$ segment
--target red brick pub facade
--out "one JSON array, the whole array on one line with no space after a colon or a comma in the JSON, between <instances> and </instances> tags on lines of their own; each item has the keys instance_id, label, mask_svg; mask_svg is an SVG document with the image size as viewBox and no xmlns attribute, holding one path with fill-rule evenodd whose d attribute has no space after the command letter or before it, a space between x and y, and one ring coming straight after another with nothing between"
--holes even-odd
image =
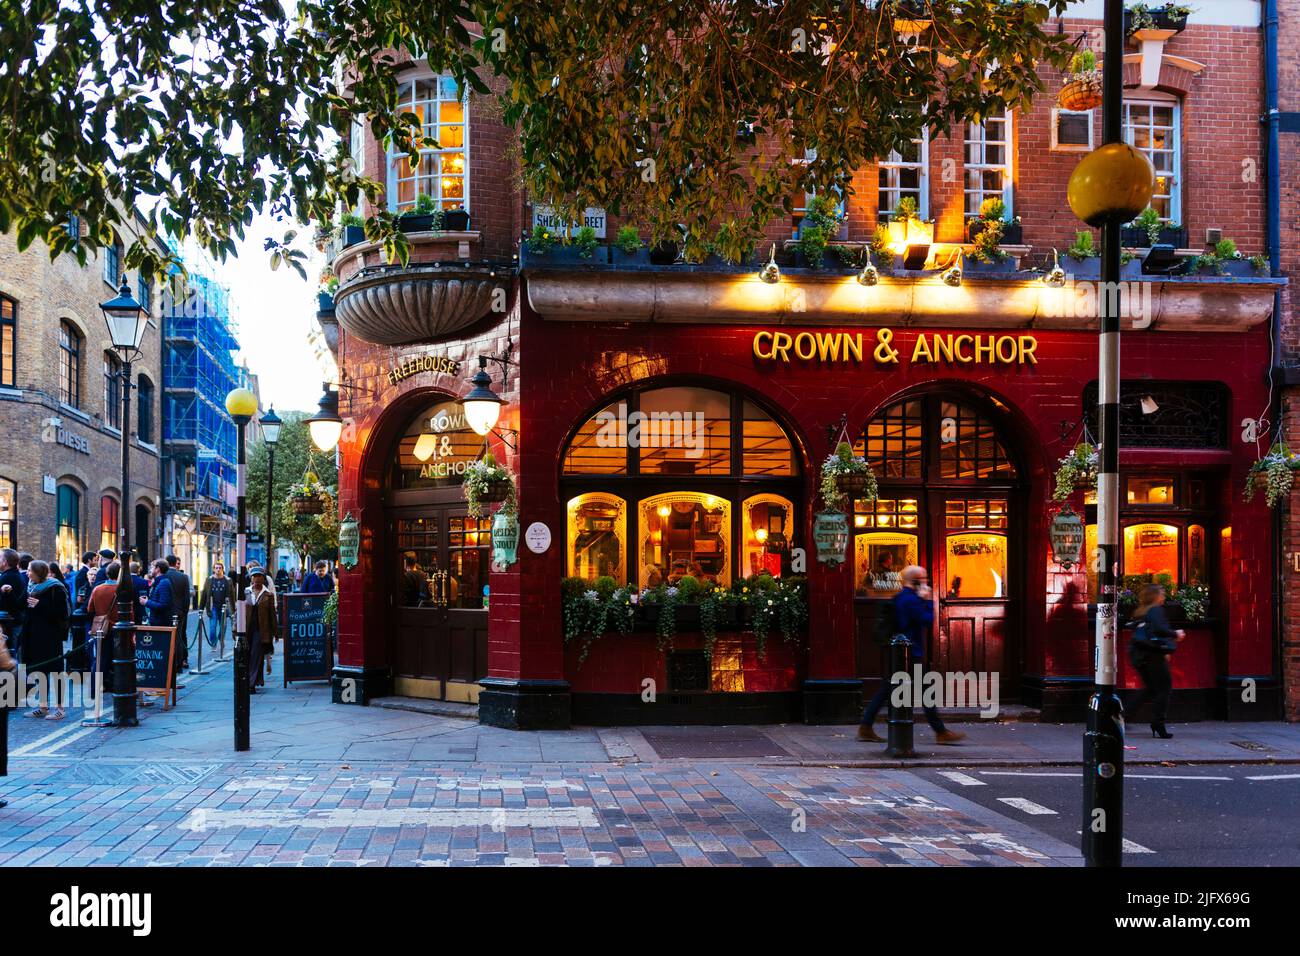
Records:
<instances>
[{"instance_id":1,"label":"red brick pub facade","mask_svg":"<svg viewBox=\"0 0 1300 956\"><path fill-rule=\"evenodd\" d=\"M417 176L363 139L358 157L370 171L389 169L389 202L401 209L428 190L445 211L469 210L470 222L411 232L411 265L388 266L365 240L333 249L341 287L322 319L343 371L340 509L360 526L358 565L342 573L335 700L360 703L393 693L479 703L480 720L505 727L767 721L852 722L882 673L873 624L904 563L926 565L936 589L932 667L997 676L1002 701L1039 707L1046 718L1077 719L1091 687L1092 633L1087 562L1067 568L1055 562L1049 536L1057 462L1095 430L1096 306L1083 263L1079 283L1056 289L1043 281L1053 246L1064 250L1077 226L1064 207L1065 181L1080 151L1056 146L1071 135L1047 96L1033 111L935 140L857 176L840 241L861 244L902 194L919 198L930 248L923 269L884 272L875 286L859 283L856 268L800 269L786 245L798 221L773 224L782 276L764 283L756 266L656 264L601 246L590 260L564 249L541 255L519 246L535 212L510 187L505 131L477 100L461 102L413 67L411 100L450 129ZM1282 281L1261 275L1138 276L1138 247L1123 342L1122 575L1208 588L1209 603L1174 660L1174 717L1278 718L1281 711L1274 516L1262 503L1240 495L1257 446L1242 440L1241 421L1266 411L1274 294ZM1206 125L1233 126L1225 94L1257 99L1261 32L1220 16L1133 53L1128 131L1168 167L1161 209L1184 256L1200 250L1207 228L1225 228L1248 256L1263 250L1263 185L1239 181L1201 142ZM660 649L651 617L590 643L564 640L562 581L606 577L639 590L688 575L726 586L765 569L779 576L806 575L808 620L793 642L773 630L761 655L752 630L723 628L707 657L697 619L680 609L672 647ZM490 519L466 515L458 477L486 444L466 426L459 404L481 355L506 408L487 445L516 475L521 538L515 564L491 566ZM873 465L880 494L851 508L852 537L840 564L820 561L813 540L820 466L843 430ZM965 214L995 194L1021 218L1020 240L1005 247L1022 270L987 274L969 264L958 286L940 277L966 243ZM609 442L637 413L671 422L671 441ZM1233 204L1230 224L1199 200L1211 182ZM1067 503L1091 526L1094 508L1082 488ZM1259 130L1233 134L1258 157ZM412 588L404 558L429 581ZM620 224L593 212L611 240ZM1081 128L1099 134L1099 116L1083 116ZM1124 687L1138 686L1122 661Z\"/></svg>"}]
</instances>

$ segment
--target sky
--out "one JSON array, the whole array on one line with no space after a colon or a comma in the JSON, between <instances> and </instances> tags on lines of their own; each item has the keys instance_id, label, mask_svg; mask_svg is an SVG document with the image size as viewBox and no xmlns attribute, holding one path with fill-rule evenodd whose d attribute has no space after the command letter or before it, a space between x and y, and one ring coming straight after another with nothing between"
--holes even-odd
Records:
<instances>
[{"instance_id":1,"label":"sky","mask_svg":"<svg viewBox=\"0 0 1300 956\"><path fill-rule=\"evenodd\" d=\"M274 405L277 411L315 411L326 374L308 339L315 322L317 280L325 259L311 242L311 228L287 225L267 215L257 215L238 248L238 256L216 266L219 279L229 285L235 305L241 349L240 357L258 377L263 408ZM269 236L281 237L288 228L299 228L299 236L294 245L309 254L306 283L294 270L285 266L272 272L268 253L263 250L263 240Z\"/></svg>"}]
</instances>

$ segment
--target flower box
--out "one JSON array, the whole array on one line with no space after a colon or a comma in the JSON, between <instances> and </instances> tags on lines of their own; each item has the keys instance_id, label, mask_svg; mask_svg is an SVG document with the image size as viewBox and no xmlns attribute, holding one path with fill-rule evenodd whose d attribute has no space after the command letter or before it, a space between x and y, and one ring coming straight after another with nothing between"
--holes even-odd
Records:
<instances>
[{"instance_id":1,"label":"flower box","mask_svg":"<svg viewBox=\"0 0 1300 956\"><path fill-rule=\"evenodd\" d=\"M1066 274L1076 280L1094 280L1100 278L1101 262L1100 257L1095 256L1082 259L1077 259L1068 255L1063 255L1058 262Z\"/></svg>"},{"instance_id":2,"label":"flower box","mask_svg":"<svg viewBox=\"0 0 1300 956\"><path fill-rule=\"evenodd\" d=\"M1000 243L1008 245L1021 245L1023 241L1023 225L1019 222L1013 222L1003 221L1003 231ZM973 243L980 234L984 231L989 221L981 218L969 218L967 222L967 241Z\"/></svg>"},{"instance_id":3,"label":"flower box","mask_svg":"<svg viewBox=\"0 0 1300 956\"><path fill-rule=\"evenodd\" d=\"M470 216L465 209L449 209L443 211L443 230L450 232L465 232L470 228Z\"/></svg>"},{"instance_id":4,"label":"flower box","mask_svg":"<svg viewBox=\"0 0 1300 956\"><path fill-rule=\"evenodd\" d=\"M1121 245L1126 247L1139 248L1150 248L1152 243L1146 229L1134 226L1123 226L1121 230ZM1183 227L1163 227L1157 239L1157 244L1170 245L1177 249L1186 248L1187 240L1187 230Z\"/></svg>"},{"instance_id":5,"label":"flower box","mask_svg":"<svg viewBox=\"0 0 1300 956\"><path fill-rule=\"evenodd\" d=\"M575 245L557 245L547 252L541 252L530 249L526 242L521 249L521 265L526 264L533 267L558 266L597 266L609 264L610 248L605 246L596 246L590 257L583 257Z\"/></svg>"},{"instance_id":6,"label":"flower box","mask_svg":"<svg viewBox=\"0 0 1300 956\"><path fill-rule=\"evenodd\" d=\"M397 218L398 229L404 233L413 233L433 231L435 227L435 223L442 218L436 213L431 214L405 214ZM445 223L437 226L436 229L445 229Z\"/></svg>"},{"instance_id":7,"label":"flower box","mask_svg":"<svg viewBox=\"0 0 1300 956\"><path fill-rule=\"evenodd\" d=\"M1164 6L1144 7L1145 11L1145 17L1135 16L1133 8L1126 8L1124 15L1124 30L1127 38L1146 30L1171 31L1176 34L1186 29L1188 15Z\"/></svg>"},{"instance_id":8,"label":"flower box","mask_svg":"<svg viewBox=\"0 0 1300 956\"><path fill-rule=\"evenodd\" d=\"M318 312L332 312L334 309L334 298L332 294L327 292L318 292Z\"/></svg>"},{"instance_id":9,"label":"flower box","mask_svg":"<svg viewBox=\"0 0 1300 956\"><path fill-rule=\"evenodd\" d=\"M980 260L971 255L964 255L962 262L962 268L964 273L971 276L988 275L1008 275L1015 274L1018 270L1018 265L1015 257L1008 255L1001 259L990 262Z\"/></svg>"},{"instance_id":10,"label":"flower box","mask_svg":"<svg viewBox=\"0 0 1300 956\"><path fill-rule=\"evenodd\" d=\"M609 250L609 261L613 266L634 267L650 266L651 262L650 250L643 246L630 253L624 251L616 246L611 246Z\"/></svg>"},{"instance_id":11,"label":"flower box","mask_svg":"<svg viewBox=\"0 0 1300 956\"><path fill-rule=\"evenodd\" d=\"M349 225L344 225L342 229L343 236L342 247L347 248L351 246L365 241L365 231L363 226Z\"/></svg>"},{"instance_id":12,"label":"flower box","mask_svg":"<svg viewBox=\"0 0 1300 956\"><path fill-rule=\"evenodd\" d=\"M666 240L658 243L648 250L649 260L653 265L671 265L677 262L681 251L678 243Z\"/></svg>"}]
</instances>

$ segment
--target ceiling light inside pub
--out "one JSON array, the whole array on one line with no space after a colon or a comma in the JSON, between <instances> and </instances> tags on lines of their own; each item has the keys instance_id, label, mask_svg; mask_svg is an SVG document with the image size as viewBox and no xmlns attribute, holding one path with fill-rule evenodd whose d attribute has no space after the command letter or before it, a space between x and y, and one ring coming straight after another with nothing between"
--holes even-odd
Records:
<instances>
[{"instance_id":1,"label":"ceiling light inside pub","mask_svg":"<svg viewBox=\"0 0 1300 956\"><path fill-rule=\"evenodd\" d=\"M425 433L420 435L415 444L413 451L413 455L419 462L425 462L429 460L435 452L437 443L437 436L430 433Z\"/></svg>"}]
</instances>

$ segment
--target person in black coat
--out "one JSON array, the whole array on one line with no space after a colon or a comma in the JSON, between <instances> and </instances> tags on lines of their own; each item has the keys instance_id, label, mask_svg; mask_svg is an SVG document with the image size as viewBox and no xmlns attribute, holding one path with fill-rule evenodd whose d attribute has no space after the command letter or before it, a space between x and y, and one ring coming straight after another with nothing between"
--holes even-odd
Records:
<instances>
[{"instance_id":1,"label":"person in black coat","mask_svg":"<svg viewBox=\"0 0 1300 956\"><path fill-rule=\"evenodd\" d=\"M147 595L142 595L140 599L146 610L148 626L172 627L174 611L173 593L171 583L166 573L168 569L166 561L159 559L153 562L151 583Z\"/></svg>"},{"instance_id":2,"label":"person in black coat","mask_svg":"<svg viewBox=\"0 0 1300 956\"><path fill-rule=\"evenodd\" d=\"M1135 629L1130 648L1131 661L1142 679L1144 688L1131 709L1134 714L1149 699L1153 704L1151 727L1153 735L1165 739L1173 737L1165 728L1165 723L1172 682L1168 659L1185 636L1184 631L1171 629L1164 606L1166 598L1164 588L1157 584L1148 584L1140 591L1139 604L1133 615Z\"/></svg>"},{"instance_id":3,"label":"person in black coat","mask_svg":"<svg viewBox=\"0 0 1300 956\"><path fill-rule=\"evenodd\" d=\"M17 632L26 618L27 608L27 582L19 568L19 555L14 549L2 549L0 553L0 610L7 612L10 616L9 629L9 648L13 653L17 654Z\"/></svg>"},{"instance_id":4,"label":"person in black coat","mask_svg":"<svg viewBox=\"0 0 1300 956\"><path fill-rule=\"evenodd\" d=\"M191 604L191 582L189 576L181 569L179 559L175 554L167 555L166 561L168 568L166 575L171 586L173 613L178 631L177 646L178 669L188 668L188 614Z\"/></svg>"},{"instance_id":5,"label":"person in black coat","mask_svg":"<svg viewBox=\"0 0 1300 956\"><path fill-rule=\"evenodd\" d=\"M22 644L22 661L28 674L45 675L38 683L38 706L27 716L60 720L65 717L60 693L64 666L63 655L69 620L69 597L65 586L50 574L50 567L46 562L33 560L29 566L28 613ZM51 702L55 709L50 711Z\"/></svg>"}]
</instances>

